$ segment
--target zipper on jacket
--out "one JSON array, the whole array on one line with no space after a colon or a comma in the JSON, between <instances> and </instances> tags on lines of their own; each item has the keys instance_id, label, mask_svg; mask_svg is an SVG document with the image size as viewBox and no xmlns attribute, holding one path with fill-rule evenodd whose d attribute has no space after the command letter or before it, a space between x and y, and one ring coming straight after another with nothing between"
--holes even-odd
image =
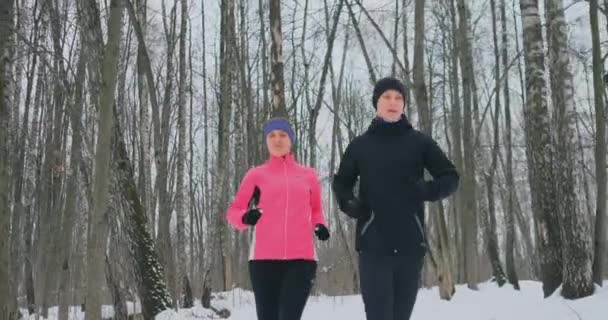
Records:
<instances>
[{"instance_id":1,"label":"zipper on jacket","mask_svg":"<svg viewBox=\"0 0 608 320\"><path fill-rule=\"evenodd\" d=\"M288 180L287 165L285 160L283 163L284 164L284 168L286 187L286 202L285 206L284 225L284 240L285 238L284 245L284 259L287 259L287 219L288 213L289 185Z\"/></svg>"},{"instance_id":2,"label":"zipper on jacket","mask_svg":"<svg viewBox=\"0 0 608 320\"><path fill-rule=\"evenodd\" d=\"M366 232L367 230L370 226L373 221L374 221L375 217L374 211L372 209L371 214L371 215L368 221L364 224L362 228L361 235L362 237Z\"/></svg>"},{"instance_id":3,"label":"zipper on jacket","mask_svg":"<svg viewBox=\"0 0 608 320\"><path fill-rule=\"evenodd\" d=\"M414 214L414 218L417 226L421 235L422 240L421 241L420 245L425 248L428 248L427 242L423 228L419 218L416 214Z\"/></svg>"}]
</instances>

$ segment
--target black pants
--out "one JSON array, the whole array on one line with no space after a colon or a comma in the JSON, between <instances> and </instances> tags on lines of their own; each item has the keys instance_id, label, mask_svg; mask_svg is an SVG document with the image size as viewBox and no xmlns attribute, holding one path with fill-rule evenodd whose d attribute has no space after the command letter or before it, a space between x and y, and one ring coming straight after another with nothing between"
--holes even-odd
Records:
<instances>
[{"instance_id":1,"label":"black pants","mask_svg":"<svg viewBox=\"0 0 608 320\"><path fill-rule=\"evenodd\" d=\"M258 320L299 320L311 290L316 273L317 262L309 260L288 260L284 261L270 260L253 260L249 262L249 269L251 281L255 299Z\"/></svg>"},{"instance_id":2,"label":"black pants","mask_svg":"<svg viewBox=\"0 0 608 320\"><path fill-rule=\"evenodd\" d=\"M359 256L360 282L361 289L367 320L409 320L416 300L423 258L415 258L404 256L377 255L367 252L361 252Z\"/></svg>"}]
</instances>

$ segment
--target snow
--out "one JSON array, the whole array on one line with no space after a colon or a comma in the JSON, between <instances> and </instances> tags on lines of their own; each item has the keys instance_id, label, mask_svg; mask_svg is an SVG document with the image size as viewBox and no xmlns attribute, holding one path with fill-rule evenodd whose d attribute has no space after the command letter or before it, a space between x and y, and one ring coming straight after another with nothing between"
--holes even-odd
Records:
<instances>
[{"instance_id":1,"label":"snow","mask_svg":"<svg viewBox=\"0 0 608 320\"><path fill-rule=\"evenodd\" d=\"M440 300L437 287L420 290L417 303L412 316L412 320L458 319L479 320L605 320L608 313L608 281L604 282L604 288L597 287L594 295L579 300L567 300L561 297L558 291L546 299L543 299L541 283L533 281L520 281L521 291L516 291L509 284L500 289L493 283L481 283L478 291L469 290L465 285L458 285L456 293L451 301ZM346 319L351 320L365 320L364 309L360 295L330 297L321 295L311 297L305 309L302 320ZM251 292L239 289L215 294L211 304L217 309L228 308L232 314L229 320L256 320L254 298ZM178 311L168 310L156 316L156 320L184 320L219 319L213 311L203 308L197 300L195 307ZM75 307L70 319L83 320L83 314ZM57 307L50 309L48 320L55 320L57 315ZM103 315L106 319L112 316L111 307L105 305ZM37 319L33 314L28 320Z\"/></svg>"}]
</instances>

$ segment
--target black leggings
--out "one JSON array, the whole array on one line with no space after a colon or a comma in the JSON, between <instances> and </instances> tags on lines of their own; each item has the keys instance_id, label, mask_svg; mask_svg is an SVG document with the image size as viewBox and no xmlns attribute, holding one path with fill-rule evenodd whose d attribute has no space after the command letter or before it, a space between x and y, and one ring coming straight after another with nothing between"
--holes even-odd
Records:
<instances>
[{"instance_id":1,"label":"black leggings","mask_svg":"<svg viewBox=\"0 0 608 320\"><path fill-rule=\"evenodd\" d=\"M273 260L253 260L249 262L249 269L252 286L255 298L256 308L258 320L298 320L300 319L312 287L316 272L317 265L316 261L308 260L287 260L283 261Z\"/></svg>"},{"instance_id":2,"label":"black leggings","mask_svg":"<svg viewBox=\"0 0 608 320\"><path fill-rule=\"evenodd\" d=\"M403 256L398 256L378 255L367 252L360 252L359 259L361 292L365 307L367 320L409 320L416 300L421 269L423 262L422 258L414 258Z\"/></svg>"}]
</instances>

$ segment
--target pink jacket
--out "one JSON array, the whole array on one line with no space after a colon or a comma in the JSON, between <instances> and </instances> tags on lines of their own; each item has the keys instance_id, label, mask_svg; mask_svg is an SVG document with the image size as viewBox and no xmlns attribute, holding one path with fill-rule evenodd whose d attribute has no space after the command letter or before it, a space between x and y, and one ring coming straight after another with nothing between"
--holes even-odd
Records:
<instances>
[{"instance_id":1,"label":"pink jacket","mask_svg":"<svg viewBox=\"0 0 608 320\"><path fill-rule=\"evenodd\" d=\"M320 183L315 170L298 164L292 154L282 157L272 157L263 165L250 169L243 179L234 199L227 212L227 219L232 226L240 231L250 227L242 222L242 218L247 211L255 186L260 189L260 199L258 207L262 210L262 215L255 226L249 260L290 260L295 259L316 260L313 238L316 224L326 225L322 210Z\"/></svg>"}]
</instances>

